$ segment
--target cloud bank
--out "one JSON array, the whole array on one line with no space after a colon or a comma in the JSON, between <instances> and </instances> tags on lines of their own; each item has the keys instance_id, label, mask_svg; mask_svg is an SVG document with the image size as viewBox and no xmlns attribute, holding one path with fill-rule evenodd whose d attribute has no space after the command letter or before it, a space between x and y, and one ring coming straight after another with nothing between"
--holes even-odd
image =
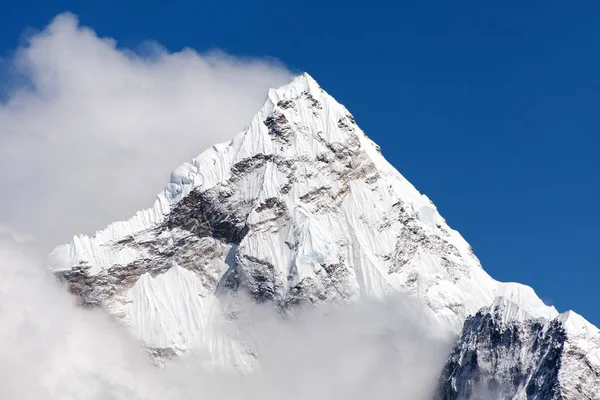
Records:
<instances>
[{"instance_id":1,"label":"cloud bank","mask_svg":"<svg viewBox=\"0 0 600 400\"><path fill-rule=\"evenodd\" d=\"M260 107L269 87L277 87L289 81L290 72L277 62L260 59L239 59L220 52L201 54L189 49L171 53L155 44L145 45L143 53L118 47L116 40L98 37L90 28L80 26L74 14L58 15L44 30L30 36L2 71L8 83L1 94L0 113L0 184L5 194L0 206L0 222L21 232L33 233L48 252L55 245L68 241L76 233L92 234L114 220L126 219L137 210L152 205L155 196L168 182L169 173L179 164L196 156L211 145L228 140L244 127Z\"/></svg>"},{"instance_id":2,"label":"cloud bank","mask_svg":"<svg viewBox=\"0 0 600 400\"><path fill-rule=\"evenodd\" d=\"M266 306L242 306L236 323L260 358L260 368L247 374L203 368L206 360L193 354L165 368L154 368L138 343L133 340L122 327L102 312L78 308L69 294L45 271L43 261L30 257L26 243L13 241L10 235L2 235L0 242L0 398L26 400L174 400L197 399L298 400L309 399L384 400L401 398L415 400L430 399L450 344L439 336L435 322L424 317L427 313L412 301L400 298L379 302L367 302L351 306L296 310L293 318L284 319Z\"/></svg>"}]
</instances>

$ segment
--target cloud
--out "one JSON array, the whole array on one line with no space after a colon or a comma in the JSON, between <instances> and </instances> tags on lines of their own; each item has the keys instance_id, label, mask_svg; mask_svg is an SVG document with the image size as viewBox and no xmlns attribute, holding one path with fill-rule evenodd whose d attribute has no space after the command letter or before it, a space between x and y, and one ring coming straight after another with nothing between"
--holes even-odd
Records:
<instances>
[{"instance_id":1,"label":"cloud","mask_svg":"<svg viewBox=\"0 0 600 400\"><path fill-rule=\"evenodd\" d=\"M0 206L0 223L35 235L47 251L78 233L93 233L113 221L127 218L137 210L151 205L155 196L168 181L169 174L177 165L194 157L213 144L228 140L244 127L260 107L269 87L277 87L289 80L290 72L276 61L263 59L239 59L217 51L201 54L189 49L171 53L154 43L147 44L141 52L119 47L114 39L98 37L90 28L80 26L74 14L58 15L44 30L30 36L27 42L2 71L9 83L0 98L6 99L0 105L0 181L4 194Z\"/></svg>"},{"instance_id":2,"label":"cloud","mask_svg":"<svg viewBox=\"0 0 600 400\"><path fill-rule=\"evenodd\" d=\"M41 399L56 400L110 400L125 399L127 393L136 393L135 399L146 399L153 387L152 371L142 350L129 336L103 313L77 308L70 296L45 269L44 259L33 257L28 245L8 235L2 235L0 239L0 398L27 400Z\"/></svg>"},{"instance_id":3,"label":"cloud","mask_svg":"<svg viewBox=\"0 0 600 400\"><path fill-rule=\"evenodd\" d=\"M403 398L414 400L429 399L449 348L435 322L425 317L427 313L415 302L401 297L339 307L296 309L293 316L283 318L270 307L240 303L235 327L260 357L260 367L247 374L218 370L207 370L201 355L191 355L164 368L154 368L138 343L129 336L126 330L102 312L77 307L65 289L45 271L43 259L32 258L26 244L2 236L0 243L0 398L27 400L180 400L192 398L266 400L336 399L359 400L370 398L381 400ZM231 334L231 328L223 330L222 335Z\"/></svg>"},{"instance_id":4,"label":"cloud","mask_svg":"<svg viewBox=\"0 0 600 400\"><path fill-rule=\"evenodd\" d=\"M292 318L284 321L259 308L242 316L252 328L250 332L256 346L260 361L260 371L242 383L248 387L243 391L251 394L251 399L345 399L350 400L406 398L414 400L431 399L442 367L450 348L448 332L431 315L430 311L413 300L398 295L381 300L366 300L352 305L296 309Z\"/></svg>"}]
</instances>

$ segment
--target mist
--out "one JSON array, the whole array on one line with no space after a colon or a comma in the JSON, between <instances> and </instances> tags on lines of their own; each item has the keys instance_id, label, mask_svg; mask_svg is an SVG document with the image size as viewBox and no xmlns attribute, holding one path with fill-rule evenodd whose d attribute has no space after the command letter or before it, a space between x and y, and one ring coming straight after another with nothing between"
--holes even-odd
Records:
<instances>
[{"instance_id":1,"label":"mist","mask_svg":"<svg viewBox=\"0 0 600 400\"><path fill-rule=\"evenodd\" d=\"M153 365L149 357L124 327L98 309L80 309L63 286L45 270L43 261L31 256L27 245L4 233L0 242L0 398L67 400L168 400L212 398L225 399L338 399L429 399L435 387L440 370L450 348L449 338L424 309L412 300L400 297L352 305L300 308L285 316L268 307L243 301L235 324L260 362L254 370L244 373L229 369L207 369L201 354L191 353L160 368ZM223 330L223 335L231 334L229 330Z\"/></svg>"}]
</instances>

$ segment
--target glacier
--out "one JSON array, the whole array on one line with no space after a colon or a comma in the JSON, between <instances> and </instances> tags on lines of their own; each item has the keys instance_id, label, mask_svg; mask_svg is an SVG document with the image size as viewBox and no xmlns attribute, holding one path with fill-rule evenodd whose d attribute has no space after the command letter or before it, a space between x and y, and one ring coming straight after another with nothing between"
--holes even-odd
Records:
<instances>
[{"instance_id":1,"label":"glacier","mask_svg":"<svg viewBox=\"0 0 600 400\"><path fill-rule=\"evenodd\" d=\"M227 298L238 293L245 293L256 303L271 303L283 311L300 304L349 303L402 293L425 305L428 313L459 338L446 367L460 365L464 351L474 351L467 337L476 344L485 342L484 336L473 335L472 328L485 316L493 316L494 328L503 332L515 325L531 330L530 320L539 321L545 333L555 325L568 332L563 342L580 350L589 348L589 362L599 371L597 329L575 314L559 314L555 308L545 305L530 287L516 283L497 282L486 273L466 240L448 225L429 198L418 191L383 156L380 149L358 126L352 114L321 88L306 72L281 88L269 90L267 99L248 127L226 143L216 145L174 170L165 189L159 194L153 206L124 221L114 223L92 236L75 236L70 243L56 248L48 258L49 269L66 281L83 306L101 306L121 321L155 355L177 355L192 351L206 352L214 365L250 369L257 364L257 356L234 335L224 337L216 327L227 323L233 316ZM474 374L473 370L447 379L456 383L459 376L463 383L441 389L444 398L467 398L457 392Z\"/></svg>"}]
</instances>

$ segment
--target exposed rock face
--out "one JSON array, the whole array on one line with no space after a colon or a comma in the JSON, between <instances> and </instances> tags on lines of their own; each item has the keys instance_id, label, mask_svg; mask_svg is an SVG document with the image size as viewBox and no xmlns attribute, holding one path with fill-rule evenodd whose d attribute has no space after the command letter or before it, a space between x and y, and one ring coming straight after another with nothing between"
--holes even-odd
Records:
<instances>
[{"instance_id":1,"label":"exposed rock face","mask_svg":"<svg viewBox=\"0 0 600 400\"><path fill-rule=\"evenodd\" d=\"M490 307L485 308L466 320L461 334L443 370L439 385L438 400L470 399L491 400L496 399L567 400L600 398L600 332L579 316L571 312L559 315L553 319L537 318L521 313L518 317L510 315L518 305L508 302L496 302Z\"/></svg>"},{"instance_id":2,"label":"exposed rock face","mask_svg":"<svg viewBox=\"0 0 600 400\"><path fill-rule=\"evenodd\" d=\"M63 278L85 306L101 306L116 316L157 356L178 354L193 349L206 353L214 364L248 368L255 364L255 355L242 338L222 332L234 313L223 299L244 291L256 302L270 302L282 310L301 303L354 302L367 297L381 298L398 291L424 302L433 316L455 333L464 332L443 374L453 384L440 386L443 398L462 398L479 386L495 388L496 382L510 383L506 393L517 393L520 389L546 395L552 393L553 385L573 360L564 354L578 354L559 324L548 323L557 317L556 310L546 306L525 285L496 283L482 268L470 245L442 219L435 206L382 157L379 147L366 137L348 110L323 91L306 73L282 88L270 91L266 102L247 128L230 142L213 146L191 162L179 166L151 209L141 211L127 221L113 223L93 237L77 236L70 244L58 247L50 256L50 268ZM508 313L522 322L529 317L540 319L503 330L492 315L483 311L462 323L499 297L527 311ZM559 347L560 368L544 367L542 375L535 375L548 356L541 350ZM519 361L519 350L535 347L540 357ZM506 370L500 360L510 360Z\"/></svg>"}]
</instances>

